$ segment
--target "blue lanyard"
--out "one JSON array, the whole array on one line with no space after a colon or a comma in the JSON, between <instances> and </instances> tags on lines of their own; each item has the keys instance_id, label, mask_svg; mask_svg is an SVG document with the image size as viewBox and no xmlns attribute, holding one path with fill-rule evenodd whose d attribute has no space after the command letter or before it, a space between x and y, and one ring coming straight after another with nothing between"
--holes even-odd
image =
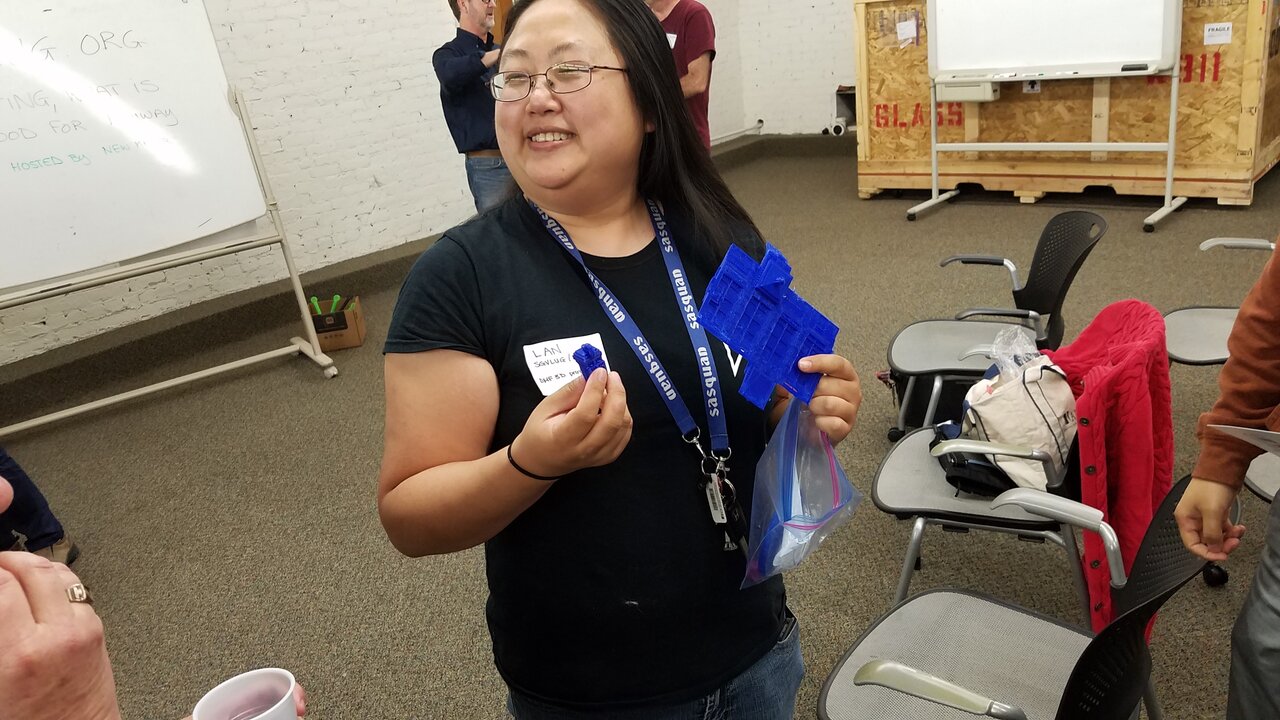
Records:
<instances>
[{"instance_id":1,"label":"blue lanyard","mask_svg":"<svg viewBox=\"0 0 1280 720\"><path fill-rule=\"evenodd\" d=\"M726 460L730 453L727 428L718 375L707 336L697 319L695 300L679 254L671 238L667 223L654 200L645 201L655 233L659 241L672 286L677 298L697 360L710 434L712 453L720 461ZM584 270L602 308L634 352L661 396L685 440L696 446L701 454L703 449L697 444L699 430L686 405L652 347L620 301L588 267L565 229L530 200L529 205L537 212L549 232Z\"/></svg>"}]
</instances>

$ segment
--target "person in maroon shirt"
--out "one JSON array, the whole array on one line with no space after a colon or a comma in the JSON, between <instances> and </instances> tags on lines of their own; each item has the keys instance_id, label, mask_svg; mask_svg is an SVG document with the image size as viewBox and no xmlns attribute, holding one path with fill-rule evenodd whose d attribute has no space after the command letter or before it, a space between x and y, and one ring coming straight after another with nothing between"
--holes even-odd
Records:
<instances>
[{"instance_id":1,"label":"person in maroon shirt","mask_svg":"<svg viewBox=\"0 0 1280 720\"><path fill-rule=\"evenodd\" d=\"M711 147L708 119L709 91L712 65L715 55L715 30L711 15L705 6L696 0L644 0L663 26L672 49L685 101L704 146Z\"/></svg>"}]
</instances>

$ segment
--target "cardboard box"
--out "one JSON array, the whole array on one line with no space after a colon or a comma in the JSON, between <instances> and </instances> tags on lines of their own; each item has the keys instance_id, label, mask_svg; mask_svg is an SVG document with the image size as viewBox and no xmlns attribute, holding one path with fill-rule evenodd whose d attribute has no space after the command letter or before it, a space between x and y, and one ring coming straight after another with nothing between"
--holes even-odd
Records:
<instances>
[{"instance_id":1,"label":"cardboard box","mask_svg":"<svg viewBox=\"0 0 1280 720\"><path fill-rule=\"evenodd\" d=\"M313 314L312 318L319 342L321 350L326 353L336 350L357 347L363 344L366 332L362 308L359 297L357 296L348 300L342 310L335 313Z\"/></svg>"}]
</instances>

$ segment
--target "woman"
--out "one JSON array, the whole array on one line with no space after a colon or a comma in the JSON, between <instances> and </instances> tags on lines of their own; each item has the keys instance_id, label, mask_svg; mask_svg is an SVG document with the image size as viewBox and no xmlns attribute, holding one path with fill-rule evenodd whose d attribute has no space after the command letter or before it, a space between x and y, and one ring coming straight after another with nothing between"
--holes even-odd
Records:
<instances>
[{"instance_id":1,"label":"woman","mask_svg":"<svg viewBox=\"0 0 1280 720\"><path fill-rule=\"evenodd\" d=\"M387 442L379 482L380 517L392 543L407 556L447 553L485 543L489 591L487 614L496 664L510 690L509 707L516 718L612 717L790 718L803 671L798 635L780 577L740 591L745 561L715 505L731 482L749 518L754 469L767 440L771 419L738 395L742 365L690 322L672 284L676 271L700 299L729 242L760 256L763 247L749 217L718 177L689 120L665 36L642 0L525 0L508 17L506 44L493 82L499 143L521 193L487 214L450 231L420 258L402 288L386 346ZM824 374L810 408L834 443L849 434L861 398L856 375L847 359L828 354L802 360L800 369ZM587 341L604 351L610 369L568 382L569 354ZM707 484L718 463L702 456L728 457L726 474Z\"/></svg>"}]
</instances>

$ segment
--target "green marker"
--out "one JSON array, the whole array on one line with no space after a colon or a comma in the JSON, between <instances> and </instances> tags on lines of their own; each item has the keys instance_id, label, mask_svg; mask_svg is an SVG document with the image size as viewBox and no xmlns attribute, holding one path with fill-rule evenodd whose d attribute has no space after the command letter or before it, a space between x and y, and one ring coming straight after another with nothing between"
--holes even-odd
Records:
<instances>
[{"instance_id":1,"label":"green marker","mask_svg":"<svg viewBox=\"0 0 1280 720\"><path fill-rule=\"evenodd\" d=\"M320 307L318 297L313 295L310 299L311 304L315 314L319 315L323 314L323 313Z\"/></svg>"},{"instance_id":2,"label":"green marker","mask_svg":"<svg viewBox=\"0 0 1280 720\"><path fill-rule=\"evenodd\" d=\"M342 298L340 294L335 294L332 299L331 304L331 308L330 313L336 313L340 306Z\"/></svg>"}]
</instances>

